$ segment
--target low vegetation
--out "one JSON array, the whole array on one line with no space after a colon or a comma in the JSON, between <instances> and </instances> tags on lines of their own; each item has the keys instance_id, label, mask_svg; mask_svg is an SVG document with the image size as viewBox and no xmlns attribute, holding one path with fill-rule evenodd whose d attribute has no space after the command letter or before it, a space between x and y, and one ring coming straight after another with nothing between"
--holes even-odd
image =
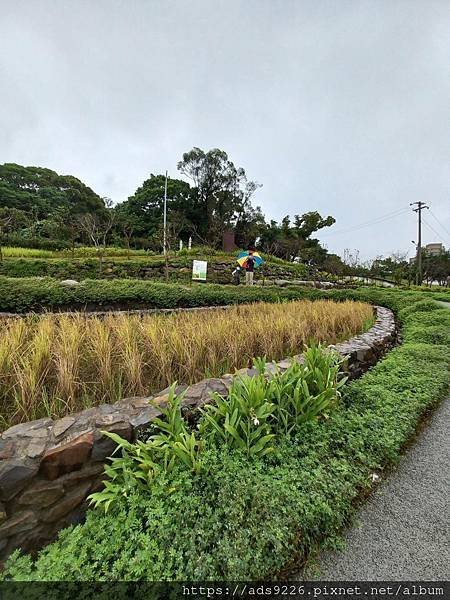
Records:
<instances>
[{"instance_id":1,"label":"low vegetation","mask_svg":"<svg viewBox=\"0 0 450 600\"><path fill-rule=\"evenodd\" d=\"M10 248L11 255L0 262L0 275L17 278L26 277L53 277L60 280L73 279L80 281L87 279L104 279L127 278L166 280L166 275L170 281L190 282L192 277L192 260L198 258L208 261L208 282L232 283L232 270L236 267L236 254L218 254L178 253L169 255L166 270L166 262L163 255L136 251L127 256L126 251L120 249L107 255L101 255L101 273L100 269L100 255L96 254L95 249L88 248L82 253L78 251L74 259L67 253L54 253L44 250L36 251L36 256L31 255L25 256L14 255L15 248ZM258 274L259 279L270 277L288 279L312 277L307 266L288 262L270 257L264 263Z\"/></svg>"},{"instance_id":2,"label":"low vegetation","mask_svg":"<svg viewBox=\"0 0 450 600\"><path fill-rule=\"evenodd\" d=\"M163 470L150 486L142 488L131 481L128 493L113 501L105 515L104 507L90 510L85 523L62 531L57 541L43 550L36 559L16 553L8 560L2 578L21 580L188 580L259 580L274 576L289 564L297 563L320 544L332 545L354 512L360 498L371 489L373 472L380 474L399 458L403 446L412 436L421 417L448 393L449 375L448 371L450 311L423 300L423 295L379 290L357 290L339 293L341 297L370 300L394 308L402 325L404 342L361 378L342 388L342 398L318 417L294 423L290 431L277 427L268 443L274 450L262 455L251 456L244 448L218 441L202 449L200 470L180 460L168 471ZM222 414L210 414L223 433L228 406Z\"/></svg>"},{"instance_id":3,"label":"low vegetation","mask_svg":"<svg viewBox=\"0 0 450 600\"><path fill-rule=\"evenodd\" d=\"M186 312L167 315L109 315L103 318L78 315L48 315L6 320L0 332L0 406L4 426L45 416L59 417L91 405L113 402L127 396L146 395L163 389L175 381L192 384L206 376L216 376L245 366L251 357L265 354L271 360L302 352L303 345L314 341L331 343L348 337L370 326L373 320L373 309L367 304L356 302L303 301L281 304L264 304L240 306L218 311Z\"/></svg>"},{"instance_id":4,"label":"low vegetation","mask_svg":"<svg viewBox=\"0 0 450 600\"><path fill-rule=\"evenodd\" d=\"M302 297L301 290L293 291L254 287L193 284L189 285L167 284L133 279L113 280L86 280L80 285L74 288L65 287L57 280L50 278L9 278L0 276L0 311L16 313L31 311L83 309L84 308L101 309L107 307L130 309L138 308L149 309L169 309L185 307L229 305L260 301L277 301L282 298L289 299L298 299Z\"/></svg>"},{"instance_id":5,"label":"low vegetation","mask_svg":"<svg viewBox=\"0 0 450 600\"><path fill-rule=\"evenodd\" d=\"M293 361L290 367L283 372L279 369L268 379L265 373L265 360L257 360L257 375L253 377L243 375L236 377L226 397L215 394L213 402L200 410L201 415L198 425L198 432L191 430L182 415L181 405L182 395L175 395L175 384L171 387L166 408L162 408L163 418L155 419L152 424L152 434L144 441L130 442L113 433L105 433L117 443L117 450L121 450L121 456L112 458L105 471L108 478L104 489L91 495L89 500L96 506L102 506L106 514L110 507L119 505L123 498L131 496L138 489L145 494L151 494L153 485L158 483L158 478L171 472L177 465L184 466L197 475L203 471L203 456L211 449L239 450L247 459L261 458L275 452L276 436L293 433L301 425L314 420L332 411L341 396L340 390L347 380L339 375L339 367L343 360L336 352L315 346L307 349L304 354L304 364Z\"/></svg>"},{"instance_id":6,"label":"low vegetation","mask_svg":"<svg viewBox=\"0 0 450 600\"><path fill-rule=\"evenodd\" d=\"M56 259L67 258L94 258L98 255L98 251L95 247L89 246L78 246L72 249L68 248L60 250L51 250L35 248L8 246L2 248L3 258L52 258ZM140 250L115 247L107 247L103 249L103 257L131 257L140 256L149 257L157 254L149 250L138 249Z\"/></svg>"},{"instance_id":7,"label":"low vegetation","mask_svg":"<svg viewBox=\"0 0 450 600\"><path fill-rule=\"evenodd\" d=\"M353 298L354 290L338 289L324 291L293 286L283 288L272 286L229 286L191 283L187 284L164 283L131 279L101 280L86 280L80 285L74 288L65 287L58 281L49 277L9 278L0 276L0 312L22 313L27 312L41 312L46 310L111 309L151 309L229 305L263 301L268 302L277 302L285 300L330 298L337 299ZM396 306L395 298L413 301L424 297L450 301L450 291L432 292L408 291L392 289L371 289L370 298L375 300L388 298ZM368 292L362 288L363 299Z\"/></svg>"},{"instance_id":8,"label":"low vegetation","mask_svg":"<svg viewBox=\"0 0 450 600\"><path fill-rule=\"evenodd\" d=\"M3 258L51 258L55 259L74 258L97 258L99 250L92 246L76 246L73 248L66 248L59 250L51 250L28 247L12 246L2 246ZM169 252L171 257L218 258L236 258L238 250L233 253L223 251L212 247L195 245L192 249L184 248L180 250ZM140 257L150 259L157 257L162 258L162 253L146 249L140 249L112 246L108 246L102 249L102 253L105 258L111 257L128 258ZM265 260L271 262L283 265L290 265L295 266L295 264L287 261L275 256L261 253Z\"/></svg>"}]
</instances>

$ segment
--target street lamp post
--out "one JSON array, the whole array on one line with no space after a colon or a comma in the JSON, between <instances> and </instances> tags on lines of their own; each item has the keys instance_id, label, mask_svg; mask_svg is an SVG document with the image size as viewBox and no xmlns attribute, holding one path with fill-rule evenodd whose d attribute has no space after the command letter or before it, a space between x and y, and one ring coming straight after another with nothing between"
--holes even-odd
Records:
<instances>
[{"instance_id":1,"label":"street lamp post","mask_svg":"<svg viewBox=\"0 0 450 600\"><path fill-rule=\"evenodd\" d=\"M165 263L165 278L168 282L169 276L167 246L167 196L168 178L168 174L166 169L165 177L164 196L163 219L163 252Z\"/></svg>"}]
</instances>

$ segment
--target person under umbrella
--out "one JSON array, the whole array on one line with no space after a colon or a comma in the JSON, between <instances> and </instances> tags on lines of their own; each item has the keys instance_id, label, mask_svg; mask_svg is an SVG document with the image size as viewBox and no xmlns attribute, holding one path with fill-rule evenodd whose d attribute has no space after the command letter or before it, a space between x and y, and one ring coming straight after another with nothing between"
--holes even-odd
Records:
<instances>
[{"instance_id":1,"label":"person under umbrella","mask_svg":"<svg viewBox=\"0 0 450 600\"><path fill-rule=\"evenodd\" d=\"M246 273L246 285L253 285L254 270L256 261L255 257L253 255L253 251L249 249L249 253L245 263L244 262L244 266Z\"/></svg>"},{"instance_id":2,"label":"person under umbrella","mask_svg":"<svg viewBox=\"0 0 450 600\"><path fill-rule=\"evenodd\" d=\"M237 261L240 266L245 270L246 274L246 285L253 285L254 270L263 263L263 259L261 257L253 248L249 248L249 250L241 252L238 256Z\"/></svg>"}]
</instances>

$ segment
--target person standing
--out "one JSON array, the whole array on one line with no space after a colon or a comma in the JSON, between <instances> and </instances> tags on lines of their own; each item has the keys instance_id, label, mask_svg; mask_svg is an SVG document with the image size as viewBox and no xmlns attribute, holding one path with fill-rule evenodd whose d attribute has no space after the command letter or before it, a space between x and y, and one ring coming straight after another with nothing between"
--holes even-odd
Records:
<instances>
[{"instance_id":1,"label":"person standing","mask_svg":"<svg viewBox=\"0 0 450 600\"><path fill-rule=\"evenodd\" d=\"M253 285L254 269L256 261L252 250L249 250L249 253L247 258L244 264L244 266L246 273L246 285Z\"/></svg>"}]
</instances>

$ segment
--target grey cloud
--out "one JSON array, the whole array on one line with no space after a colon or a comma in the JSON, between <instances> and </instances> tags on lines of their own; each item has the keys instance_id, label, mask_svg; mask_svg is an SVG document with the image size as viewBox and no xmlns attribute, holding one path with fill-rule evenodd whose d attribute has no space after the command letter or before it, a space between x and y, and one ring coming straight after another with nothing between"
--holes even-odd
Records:
<instances>
[{"instance_id":1,"label":"grey cloud","mask_svg":"<svg viewBox=\"0 0 450 600\"><path fill-rule=\"evenodd\" d=\"M149 173L169 170L173 177L181 154L193 146L224 148L236 163L245 167L249 176L264 184L254 199L271 219L315 209L338 218L334 229L320 236L332 251L342 252L344 248L359 248L365 257L400 249L414 251L410 242L415 236L415 216L412 211L373 227L342 234L337 232L391 212L419 199L430 203L434 213L450 231L449 185L450 5L446 0L343 1L283 0L173 1L55 0L0 1L0 84L2 109L0 113L0 161L42 165L78 176L101 194L119 202L129 196ZM433 219L428 219L449 247L450 237ZM441 241L433 231L424 228L425 241Z\"/></svg>"}]
</instances>

